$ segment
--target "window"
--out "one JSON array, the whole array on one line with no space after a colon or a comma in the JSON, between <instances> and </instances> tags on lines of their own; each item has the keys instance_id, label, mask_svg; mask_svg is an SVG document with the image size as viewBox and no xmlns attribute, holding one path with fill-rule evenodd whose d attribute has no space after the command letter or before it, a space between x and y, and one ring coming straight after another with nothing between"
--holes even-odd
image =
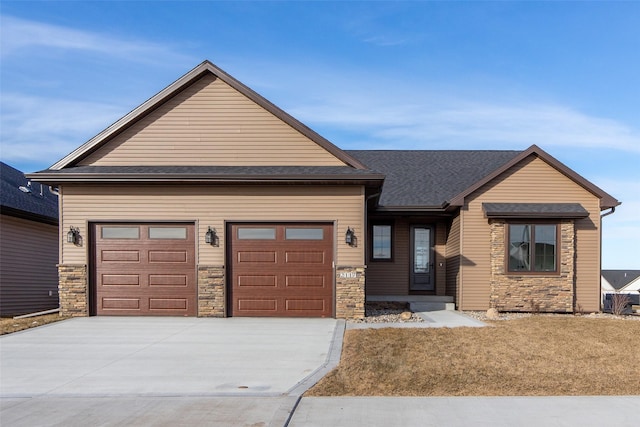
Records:
<instances>
[{"instance_id":1,"label":"window","mask_svg":"<svg viewBox=\"0 0 640 427\"><path fill-rule=\"evenodd\" d=\"M293 228L287 227L285 230L285 239L290 240L324 240L324 235L322 228Z\"/></svg>"},{"instance_id":2,"label":"window","mask_svg":"<svg viewBox=\"0 0 640 427\"><path fill-rule=\"evenodd\" d=\"M115 226L103 226L101 230L101 234L103 239L139 239L139 227Z\"/></svg>"},{"instance_id":3,"label":"window","mask_svg":"<svg viewBox=\"0 0 640 427\"><path fill-rule=\"evenodd\" d=\"M508 272L557 272L557 225L553 224L509 224Z\"/></svg>"},{"instance_id":4,"label":"window","mask_svg":"<svg viewBox=\"0 0 640 427\"><path fill-rule=\"evenodd\" d=\"M149 239L187 239L187 227L149 227Z\"/></svg>"},{"instance_id":5,"label":"window","mask_svg":"<svg viewBox=\"0 0 640 427\"><path fill-rule=\"evenodd\" d=\"M237 238L243 240L247 239L256 240L276 240L276 229L271 227L267 228L256 228L244 227L242 228L238 228L237 233Z\"/></svg>"},{"instance_id":6,"label":"window","mask_svg":"<svg viewBox=\"0 0 640 427\"><path fill-rule=\"evenodd\" d=\"M391 225L373 225L372 230L372 260L391 260L392 256L392 252Z\"/></svg>"}]
</instances>

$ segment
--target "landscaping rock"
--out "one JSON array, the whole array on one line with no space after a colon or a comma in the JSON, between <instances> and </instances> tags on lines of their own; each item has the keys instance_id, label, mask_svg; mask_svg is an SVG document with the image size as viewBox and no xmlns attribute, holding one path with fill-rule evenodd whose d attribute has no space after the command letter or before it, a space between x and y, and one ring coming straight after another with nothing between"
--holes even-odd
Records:
<instances>
[{"instance_id":1,"label":"landscaping rock","mask_svg":"<svg viewBox=\"0 0 640 427\"><path fill-rule=\"evenodd\" d=\"M488 308L486 315L487 319L492 320L498 320L499 318L499 314L498 310L494 308L490 308L489 310Z\"/></svg>"},{"instance_id":2,"label":"landscaping rock","mask_svg":"<svg viewBox=\"0 0 640 427\"><path fill-rule=\"evenodd\" d=\"M402 312L399 316L401 320L405 321L411 319L412 315L412 313L408 311L404 311L406 312Z\"/></svg>"}]
</instances>

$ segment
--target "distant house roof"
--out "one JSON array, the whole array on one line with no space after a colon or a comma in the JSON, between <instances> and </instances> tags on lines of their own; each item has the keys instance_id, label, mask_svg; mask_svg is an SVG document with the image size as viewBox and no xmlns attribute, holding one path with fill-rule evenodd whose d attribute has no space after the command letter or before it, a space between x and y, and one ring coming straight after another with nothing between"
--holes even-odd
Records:
<instances>
[{"instance_id":1,"label":"distant house roof","mask_svg":"<svg viewBox=\"0 0 640 427\"><path fill-rule=\"evenodd\" d=\"M54 224L58 224L58 200L57 196L51 193L46 185L29 181L22 172L10 166L3 162L0 162L0 180L1 182L0 201L1 213L9 215Z\"/></svg>"},{"instance_id":2,"label":"distant house roof","mask_svg":"<svg viewBox=\"0 0 640 427\"><path fill-rule=\"evenodd\" d=\"M384 174L386 177L379 203L381 207L389 208L422 207L443 208L451 199L514 158L522 152L518 151L458 150L347 150L347 153L359 159L368 167Z\"/></svg>"},{"instance_id":3,"label":"distant house roof","mask_svg":"<svg viewBox=\"0 0 640 427\"><path fill-rule=\"evenodd\" d=\"M640 270L602 270L601 274L614 289L620 290L631 283L640 278Z\"/></svg>"}]
</instances>

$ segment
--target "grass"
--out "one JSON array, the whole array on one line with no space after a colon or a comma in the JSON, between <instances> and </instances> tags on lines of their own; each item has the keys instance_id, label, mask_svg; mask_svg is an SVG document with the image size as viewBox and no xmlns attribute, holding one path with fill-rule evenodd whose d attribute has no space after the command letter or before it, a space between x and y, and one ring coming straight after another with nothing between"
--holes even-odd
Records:
<instances>
[{"instance_id":1,"label":"grass","mask_svg":"<svg viewBox=\"0 0 640 427\"><path fill-rule=\"evenodd\" d=\"M67 319L69 317L61 316L57 313L44 315L21 319L5 318L0 318L0 335L8 334L38 326Z\"/></svg>"},{"instance_id":2,"label":"grass","mask_svg":"<svg viewBox=\"0 0 640 427\"><path fill-rule=\"evenodd\" d=\"M340 365L307 392L308 396L467 396L528 395L635 395L640 393L640 347L637 340L640 335L640 322L636 321L565 316L556 317L535 316L528 318L493 323L493 327L480 328L380 329L350 330L346 332Z\"/></svg>"}]
</instances>

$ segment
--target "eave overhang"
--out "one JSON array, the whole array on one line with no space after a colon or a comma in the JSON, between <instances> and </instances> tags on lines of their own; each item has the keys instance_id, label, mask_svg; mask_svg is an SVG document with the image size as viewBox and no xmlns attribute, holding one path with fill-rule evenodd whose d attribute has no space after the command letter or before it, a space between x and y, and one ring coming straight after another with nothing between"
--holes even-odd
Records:
<instances>
[{"instance_id":1,"label":"eave overhang","mask_svg":"<svg viewBox=\"0 0 640 427\"><path fill-rule=\"evenodd\" d=\"M126 184L168 184L172 183L213 184L326 184L341 185L364 185L370 187L380 187L384 180L384 175L373 172L345 167L307 167L303 168L289 167L133 167L79 167L60 170L47 170L26 175L28 178L48 185L75 184L107 184L111 183Z\"/></svg>"}]
</instances>

